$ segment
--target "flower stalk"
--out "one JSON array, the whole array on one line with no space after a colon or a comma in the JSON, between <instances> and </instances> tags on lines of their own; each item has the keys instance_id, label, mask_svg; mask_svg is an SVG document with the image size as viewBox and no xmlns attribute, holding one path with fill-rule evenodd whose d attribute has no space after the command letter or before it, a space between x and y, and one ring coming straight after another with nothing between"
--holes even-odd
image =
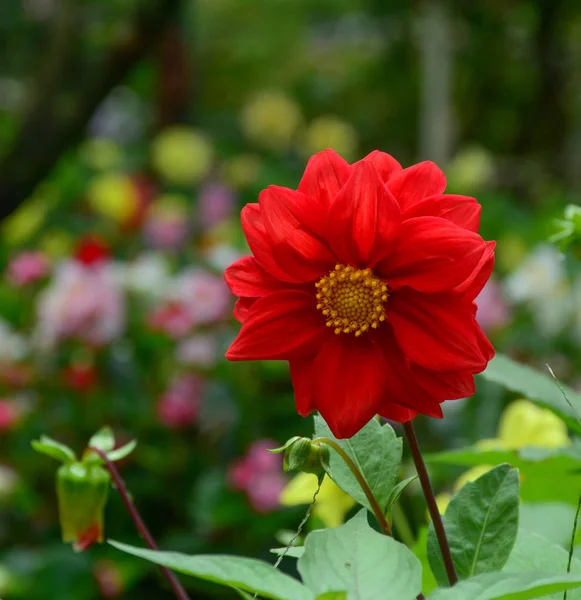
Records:
<instances>
[{"instance_id":1,"label":"flower stalk","mask_svg":"<svg viewBox=\"0 0 581 600\"><path fill-rule=\"evenodd\" d=\"M313 443L320 443L328 445L336 451L351 471L357 480L361 488L365 494L382 531L385 535L392 536L391 526L367 482L349 455L333 440L324 437L320 437L313 440Z\"/></svg>"},{"instance_id":2,"label":"flower stalk","mask_svg":"<svg viewBox=\"0 0 581 600\"><path fill-rule=\"evenodd\" d=\"M131 497L121 476L113 462L109 459L104 451L96 447L92 446L88 449L99 455L104 462L106 467L110 473L121 498L136 528L141 536L150 548L154 550L159 550L158 546L149 530L145 524ZM168 582L175 595L178 600L190 600L189 596L173 572L167 568L162 566L158 566L159 570Z\"/></svg>"},{"instance_id":3,"label":"flower stalk","mask_svg":"<svg viewBox=\"0 0 581 600\"><path fill-rule=\"evenodd\" d=\"M441 516L437 506L436 499L432 488L431 483L413 426L411 420L403 423L404 430L411 452L431 518L433 523L450 585L454 585L458 582L458 578Z\"/></svg>"}]
</instances>

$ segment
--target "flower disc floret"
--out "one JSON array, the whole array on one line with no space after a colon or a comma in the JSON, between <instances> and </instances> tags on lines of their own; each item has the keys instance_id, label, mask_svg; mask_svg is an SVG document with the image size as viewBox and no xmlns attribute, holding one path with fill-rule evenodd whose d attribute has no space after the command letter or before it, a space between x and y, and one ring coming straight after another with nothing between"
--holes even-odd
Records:
<instances>
[{"instance_id":1,"label":"flower disc floret","mask_svg":"<svg viewBox=\"0 0 581 600\"><path fill-rule=\"evenodd\" d=\"M385 305L388 298L388 287L382 280L374 276L371 269L358 269L350 265L337 264L334 269L328 275L321 278L315 285L317 289L317 308L326 318L326 326L334 328L335 334L351 333L358 337L371 329L377 329L381 323L386 320Z\"/></svg>"}]
</instances>

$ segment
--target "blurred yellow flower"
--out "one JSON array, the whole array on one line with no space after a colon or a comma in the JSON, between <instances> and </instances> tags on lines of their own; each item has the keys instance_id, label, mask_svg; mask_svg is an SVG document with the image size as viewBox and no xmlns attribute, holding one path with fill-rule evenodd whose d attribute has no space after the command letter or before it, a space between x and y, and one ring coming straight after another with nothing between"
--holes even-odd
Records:
<instances>
[{"instance_id":1,"label":"blurred yellow flower","mask_svg":"<svg viewBox=\"0 0 581 600\"><path fill-rule=\"evenodd\" d=\"M176 217L186 217L192 206L192 202L185 195L176 193L166 193L158 196L151 205L149 209L149 215L154 214L159 216Z\"/></svg>"},{"instance_id":2,"label":"blurred yellow flower","mask_svg":"<svg viewBox=\"0 0 581 600\"><path fill-rule=\"evenodd\" d=\"M355 505L355 501L335 484L333 480L325 476L319 493L313 506L312 514L320 519L328 527L336 527L344 523L346 515L351 508ZM318 482L315 474L299 473L287 485L283 490L279 499L282 506L292 506L310 504L317 489Z\"/></svg>"},{"instance_id":3,"label":"blurred yellow flower","mask_svg":"<svg viewBox=\"0 0 581 600\"><path fill-rule=\"evenodd\" d=\"M43 223L49 208L51 198L45 190L41 188L29 199L19 206L17 210L5 220L2 226L2 236L5 243L12 245L17 245L25 242L38 231Z\"/></svg>"},{"instance_id":4,"label":"blurred yellow flower","mask_svg":"<svg viewBox=\"0 0 581 600\"><path fill-rule=\"evenodd\" d=\"M179 185L188 185L196 183L208 174L211 168L213 159L213 148L209 140L203 135L190 128L184 127L173 127L164 130L152 141L151 156L152 165L159 175L164 178L167 182Z\"/></svg>"},{"instance_id":5,"label":"blurred yellow flower","mask_svg":"<svg viewBox=\"0 0 581 600\"><path fill-rule=\"evenodd\" d=\"M510 404L502 414L498 430L498 440L505 449L517 449L529 446L544 448L556 448L569 445L570 441L566 425L562 420L549 410L540 407L525 399L520 399Z\"/></svg>"},{"instance_id":6,"label":"blurred yellow flower","mask_svg":"<svg viewBox=\"0 0 581 600\"><path fill-rule=\"evenodd\" d=\"M475 193L488 184L492 177L494 172L494 164L491 154L483 148L474 146L463 150L456 155L449 165L446 170L447 179L449 188L467 193Z\"/></svg>"},{"instance_id":7,"label":"blurred yellow flower","mask_svg":"<svg viewBox=\"0 0 581 600\"><path fill-rule=\"evenodd\" d=\"M115 173L108 173L95 177L90 183L87 190L87 199L91 207L95 212L108 218L117 223L126 223L134 217L139 208L139 196L136 187L131 179L127 176Z\"/></svg>"},{"instance_id":8,"label":"blurred yellow flower","mask_svg":"<svg viewBox=\"0 0 581 600\"><path fill-rule=\"evenodd\" d=\"M227 161L224 166L224 179L228 184L237 189L242 189L255 182L260 176L262 166L260 158L257 154L245 153L236 156Z\"/></svg>"},{"instance_id":9,"label":"blurred yellow flower","mask_svg":"<svg viewBox=\"0 0 581 600\"><path fill-rule=\"evenodd\" d=\"M260 146L276 150L284 149L290 145L302 121L301 112L297 104L281 91L274 90L260 92L253 96L242 109L241 118L241 126L244 134L253 142Z\"/></svg>"},{"instance_id":10,"label":"blurred yellow flower","mask_svg":"<svg viewBox=\"0 0 581 600\"><path fill-rule=\"evenodd\" d=\"M123 153L121 148L117 143L110 139L104 138L91 138L82 146L81 151L84 156L87 163L93 170L104 171L113 169L119 166L123 157Z\"/></svg>"},{"instance_id":11,"label":"blurred yellow flower","mask_svg":"<svg viewBox=\"0 0 581 600\"><path fill-rule=\"evenodd\" d=\"M74 246L75 246L75 240L73 236L65 231L59 230L48 230L42 237L39 242L39 250L43 252L52 259L61 259L71 254Z\"/></svg>"},{"instance_id":12,"label":"blurred yellow flower","mask_svg":"<svg viewBox=\"0 0 581 600\"><path fill-rule=\"evenodd\" d=\"M539 407L525 398L514 401L508 405L501 416L497 432L498 438L480 440L474 445L482 450L515 450L527 447L552 448L557 448L569 445L571 443L565 423L549 410ZM459 491L466 483L474 481L494 467L490 465L478 465L468 470L457 479L454 485L454 492ZM443 514L451 498L450 493L444 492L436 497L440 512Z\"/></svg>"},{"instance_id":13,"label":"blurred yellow flower","mask_svg":"<svg viewBox=\"0 0 581 600\"><path fill-rule=\"evenodd\" d=\"M333 149L344 158L349 161L356 157L358 148L358 136L357 132L353 126L337 117L329 115L319 117L313 120L309 125L305 132L302 150L308 156L329 148Z\"/></svg>"}]
</instances>

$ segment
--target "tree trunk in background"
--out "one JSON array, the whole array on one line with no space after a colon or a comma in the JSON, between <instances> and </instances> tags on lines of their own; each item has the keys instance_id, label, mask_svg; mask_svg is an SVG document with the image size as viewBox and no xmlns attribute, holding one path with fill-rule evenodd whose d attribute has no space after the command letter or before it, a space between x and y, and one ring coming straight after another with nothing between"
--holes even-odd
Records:
<instances>
[{"instance_id":1,"label":"tree trunk in background","mask_svg":"<svg viewBox=\"0 0 581 600\"><path fill-rule=\"evenodd\" d=\"M64 151L80 141L85 133L86 124L107 94L124 80L130 71L150 50L178 10L182 0L144 0L135 14L129 34L123 39L114 42L98 65L79 73L75 80L64 86L59 84L71 74L68 67L71 60L75 61L75 52L62 56L59 65L50 64L51 80L45 89L37 91L41 100L32 102L33 112L28 112L10 149L0 162L0 220L5 218L17 209L20 204L29 197L40 182L46 178Z\"/></svg>"},{"instance_id":2,"label":"tree trunk in background","mask_svg":"<svg viewBox=\"0 0 581 600\"><path fill-rule=\"evenodd\" d=\"M536 89L531 90L530 99L531 103L530 110L523 114L521 132L516 144L514 154L523 156L538 157L551 175L561 178L564 174L564 153L566 149L568 114L566 97L567 79L566 54L563 41L563 26L564 4L563 0L539 0L535 3L537 28L533 40L533 59L538 71L538 79Z\"/></svg>"},{"instance_id":3,"label":"tree trunk in background","mask_svg":"<svg viewBox=\"0 0 581 600\"><path fill-rule=\"evenodd\" d=\"M453 36L451 18L445 7L440 2L425 2L419 8L419 15L417 25L417 38L420 51L421 85L419 143L420 158L432 160L444 167L451 157L453 132L452 117Z\"/></svg>"}]
</instances>

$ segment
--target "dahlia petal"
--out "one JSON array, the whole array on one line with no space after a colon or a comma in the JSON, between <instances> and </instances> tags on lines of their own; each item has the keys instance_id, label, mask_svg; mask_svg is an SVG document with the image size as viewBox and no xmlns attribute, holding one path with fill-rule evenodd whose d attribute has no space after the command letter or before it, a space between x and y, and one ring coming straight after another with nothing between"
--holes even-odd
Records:
<instances>
[{"instance_id":1,"label":"dahlia petal","mask_svg":"<svg viewBox=\"0 0 581 600\"><path fill-rule=\"evenodd\" d=\"M242 297L236 301L233 313L234 318L242 324L245 320L251 307L258 298Z\"/></svg>"},{"instance_id":2,"label":"dahlia petal","mask_svg":"<svg viewBox=\"0 0 581 600\"><path fill-rule=\"evenodd\" d=\"M352 175L337 196L329 212L330 230L329 242L340 261L359 266L372 266L392 248L396 241L401 219L399 208L395 200L381 180L376 168L370 161L361 161L353 166Z\"/></svg>"},{"instance_id":3,"label":"dahlia petal","mask_svg":"<svg viewBox=\"0 0 581 600\"><path fill-rule=\"evenodd\" d=\"M440 418L442 414L439 402L432 393L423 389L418 383L417 378L411 370L409 361L404 354L391 329L387 328L378 335L386 366L386 390L383 396L379 414L385 417L394 419L393 414L397 411L392 406L410 410L415 413L419 413L429 416Z\"/></svg>"},{"instance_id":4,"label":"dahlia petal","mask_svg":"<svg viewBox=\"0 0 581 600\"><path fill-rule=\"evenodd\" d=\"M485 243L486 247L481 259L472 273L464 282L457 287L454 291L465 295L468 299L473 300L478 296L491 276L494 267L495 257L494 253L496 242L492 241Z\"/></svg>"},{"instance_id":5,"label":"dahlia petal","mask_svg":"<svg viewBox=\"0 0 581 600\"><path fill-rule=\"evenodd\" d=\"M279 280L271 275L261 267L257 260L251 256L247 256L240 259L228 267L225 272L225 279L230 289L234 295L244 297L244 296L256 298L277 290L288 288L288 284Z\"/></svg>"},{"instance_id":6,"label":"dahlia petal","mask_svg":"<svg viewBox=\"0 0 581 600\"><path fill-rule=\"evenodd\" d=\"M442 194L446 186L446 179L444 174L436 164L430 161L425 161L404 169L392 177L388 182L388 187L399 203L403 211L424 198L438 194Z\"/></svg>"},{"instance_id":7,"label":"dahlia petal","mask_svg":"<svg viewBox=\"0 0 581 600\"><path fill-rule=\"evenodd\" d=\"M258 203L249 203L242 209L241 216L242 227L249 246L252 253L262 268L275 278L285 282L296 283L300 281L295 278L291 275L277 263L274 257L270 239L267 233L261 211Z\"/></svg>"},{"instance_id":8,"label":"dahlia petal","mask_svg":"<svg viewBox=\"0 0 581 600\"><path fill-rule=\"evenodd\" d=\"M392 288L397 289L406 285L418 291L432 293L450 290L464 282L476 269L486 248L486 244L478 234L461 228L447 220L436 217L418 217L402 222L398 242L394 252L378 264L378 271Z\"/></svg>"},{"instance_id":9,"label":"dahlia petal","mask_svg":"<svg viewBox=\"0 0 581 600\"><path fill-rule=\"evenodd\" d=\"M349 164L333 150L328 149L314 155L309 159L302 178L297 189L310 198L317 198L324 207L330 206L338 192L343 186L349 177L351 172L351 168Z\"/></svg>"},{"instance_id":10,"label":"dahlia petal","mask_svg":"<svg viewBox=\"0 0 581 600\"><path fill-rule=\"evenodd\" d=\"M321 349L315 361L314 374L314 383L315 401L318 409L333 433L338 438L347 438L353 436L376 414L385 390L385 362L379 345L367 336L359 338L334 335Z\"/></svg>"},{"instance_id":11,"label":"dahlia petal","mask_svg":"<svg viewBox=\"0 0 581 600\"><path fill-rule=\"evenodd\" d=\"M286 188L272 186L260 193L259 203L265 229L270 241L270 246L278 265L283 265L296 281L307 282L317 279L330 270L336 263L335 257L326 245L303 228L297 219L289 209L287 203L292 201L297 192Z\"/></svg>"},{"instance_id":12,"label":"dahlia petal","mask_svg":"<svg viewBox=\"0 0 581 600\"><path fill-rule=\"evenodd\" d=\"M472 303L455 294L421 294L409 288L403 288L390 298L388 317L398 342L407 357L414 363L433 371L468 371L475 373L484 370L489 359L489 351L485 354L481 348L484 344L478 333Z\"/></svg>"},{"instance_id":13,"label":"dahlia petal","mask_svg":"<svg viewBox=\"0 0 581 600\"><path fill-rule=\"evenodd\" d=\"M230 360L287 360L313 356L332 333L324 325L324 320L316 309L315 300L312 295L302 291L289 290L273 292L256 300L252 305L246 317L239 333L227 352L226 357Z\"/></svg>"},{"instance_id":14,"label":"dahlia petal","mask_svg":"<svg viewBox=\"0 0 581 600\"><path fill-rule=\"evenodd\" d=\"M378 414L387 419L400 423L409 422L418 415L418 413L406 407L391 402L381 406Z\"/></svg>"},{"instance_id":15,"label":"dahlia petal","mask_svg":"<svg viewBox=\"0 0 581 600\"><path fill-rule=\"evenodd\" d=\"M290 373L293 385L297 411L300 415L305 417L316 410L314 398L314 359L310 358L303 360L296 359L289 361Z\"/></svg>"},{"instance_id":16,"label":"dahlia petal","mask_svg":"<svg viewBox=\"0 0 581 600\"><path fill-rule=\"evenodd\" d=\"M397 160L390 155L384 152L377 150L375 150L362 159L372 162L375 166L380 176L384 183L396 174L402 171L402 166Z\"/></svg>"},{"instance_id":17,"label":"dahlia petal","mask_svg":"<svg viewBox=\"0 0 581 600\"><path fill-rule=\"evenodd\" d=\"M475 393L475 386L473 374L468 371L461 371L445 373L440 373L426 369L418 365L412 363L410 366L412 374L415 376L418 384L429 393L441 401L458 399L472 397Z\"/></svg>"},{"instance_id":18,"label":"dahlia petal","mask_svg":"<svg viewBox=\"0 0 581 600\"><path fill-rule=\"evenodd\" d=\"M465 196L448 194L441 194L427 197L412 205L402 212L402 219L404 220L416 217L427 216L433 216L446 219L463 228L474 232L478 232L482 206L473 198Z\"/></svg>"},{"instance_id":19,"label":"dahlia petal","mask_svg":"<svg viewBox=\"0 0 581 600\"><path fill-rule=\"evenodd\" d=\"M294 222L299 224L306 231L319 236L324 233L328 225L327 220L328 210L328 206L322 203L318 197L310 197L301 192L278 186L271 185L267 188L272 194L278 196L285 203L285 207L294 218Z\"/></svg>"}]
</instances>

